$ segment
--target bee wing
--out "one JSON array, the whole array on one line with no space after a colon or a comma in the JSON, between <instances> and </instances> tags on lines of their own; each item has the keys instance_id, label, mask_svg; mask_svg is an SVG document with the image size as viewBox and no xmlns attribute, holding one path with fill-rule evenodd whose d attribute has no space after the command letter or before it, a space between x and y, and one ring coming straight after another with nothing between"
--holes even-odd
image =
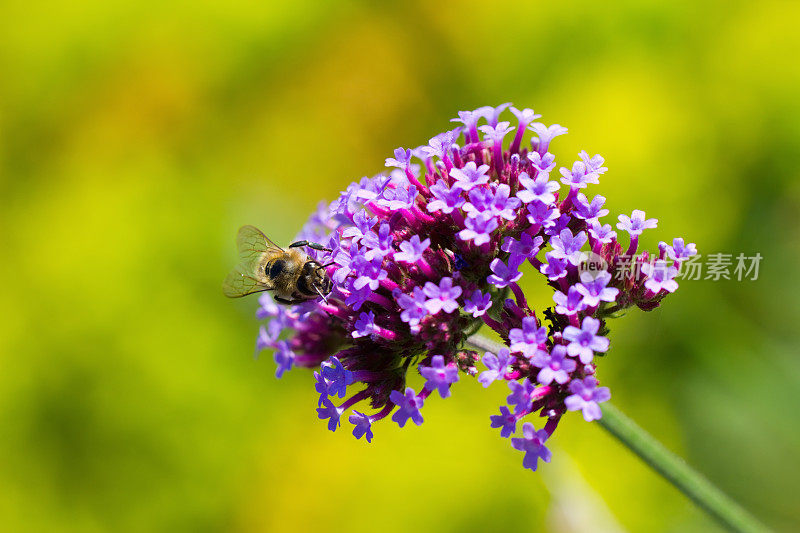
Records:
<instances>
[{"instance_id":1,"label":"bee wing","mask_svg":"<svg viewBox=\"0 0 800 533\"><path fill-rule=\"evenodd\" d=\"M273 289L273 285L266 277L261 276L248 265L240 264L229 273L223 283L223 292L225 296L232 298L242 297L253 293Z\"/></svg>"},{"instance_id":2,"label":"bee wing","mask_svg":"<svg viewBox=\"0 0 800 533\"><path fill-rule=\"evenodd\" d=\"M251 225L240 227L237 237L237 246L241 261L244 263L259 260L264 252L277 252L284 253L283 249L268 238L265 234L255 227Z\"/></svg>"},{"instance_id":3,"label":"bee wing","mask_svg":"<svg viewBox=\"0 0 800 533\"><path fill-rule=\"evenodd\" d=\"M240 228L237 237L237 246L240 260L240 264L230 272L223 283L223 293L229 297L239 297L258 292L272 289L274 286L270 279L265 275L263 269L268 259L278 253L285 253L282 249L259 230L253 226L248 225Z\"/></svg>"}]
</instances>

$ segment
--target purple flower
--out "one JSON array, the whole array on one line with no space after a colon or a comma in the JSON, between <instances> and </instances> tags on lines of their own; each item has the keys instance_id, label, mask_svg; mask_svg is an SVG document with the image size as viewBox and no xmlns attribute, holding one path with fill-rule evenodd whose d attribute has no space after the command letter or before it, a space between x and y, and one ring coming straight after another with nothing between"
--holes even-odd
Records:
<instances>
[{"instance_id":1,"label":"purple flower","mask_svg":"<svg viewBox=\"0 0 800 533\"><path fill-rule=\"evenodd\" d=\"M369 217L366 210L359 210L353 217L353 225L348 227L343 231L342 236L344 238L352 238L354 242L360 242L364 235L370 232L371 228L377 223L378 217Z\"/></svg>"},{"instance_id":2,"label":"purple flower","mask_svg":"<svg viewBox=\"0 0 800 533\"><path fill-rule=\"evenodd\" d=\"M697 254L696 244L692 243L685 245L683 238L674 238L672 247L663 242L665 247L667 256L674 261L678 261L681 262Z\"/></svg>"},{"instance_id":3,"label":"purple flower","mask_svg":"<svg viewBox=\"0 0 800 533\"><path fill-rule=\"evenodd\" d=\"M671 293L678 289L678 284L674 279L678 273L678 269L666 261L659 260L654 263L646 263L641 266L642 271L648 278L644 284L646 288L656 294L663 290Z\"/></svg>"},{"instance_id":4,"label":"purple flower","mask_svg":"<svg viewBox=\"0 0 800 533\"><path fill-rule=\"evenodd\" d=\"M491 204L492 196L491 191L485 188L475 188L469 191L469 199L471 200L462 207L469 217L474 218L485 214L486 217L492 216L491 210Z\"/></svg>"},{"instance_id":5,"label":"purple flower","mask_svg":"<svg viewBox=\"0 0 800 533\"><path fill-rule=\"evenodd\" d=\"M501 171L504 166L502 147L503 140L506 135L514 129L507 120L496 124L481 126L479 128L485 135L483 140L492 142L492 158L494 167L496 171Z\"/></svg>"},{"instance_id":6,"label":"purple flower","mask_svg":"<svg viewBox=\"0 0 800 533\"><path fill-rule=\"evenodd\" d=\"M365 303L374 292L366 285L359 289L352 289L351 293L345 298L345 303L354 310L359 310L364 303Z\"/></svg>"},{"instance_id":7,"label":"purple flower","mask_svg":"<svg viewBox=\"0 0 800 533\"><path fill-rule=\"evenodd\" d=\"M515 406L515 413L518 414L530 411L532 403L532 398L531 396L536 388L536 386L530 382L528 378L525 378L522 382L514 381L509 381L509 387L512 392L507 398L508 403Z\"/></svg>"},{"instance_id":8,"label":"purple flower","mask_svg":"<svg viewBox=\"0 0 800 533\"><path fill-rule=\"evenodd\" d=\"M563 338L571 343L567 347L568 354L573 357L578 356L583 364L588 364L591 362L595 352L604 352L608 350L609 342L607 338L597 335L600 325L600 321L591 317L585 317L583 321L580 329L573 326L567 326L563 333Z\"/></svg>"},{"instance_id":9,"label":"purple flower","mask_svg":"<svg viewBox=\"0 0 800 533\"><path fill-rule=\"evenodd\" d=\"M570 373L576 369L577 363L573 360L567 358L567 354L566 347L562 345L555 345L550 353L542 350L537 351L530 363L541 369L537 376L537 381L543 385L548 385L554 380L558 383L563 385L570 380Z\"/></svg>"},{"instance_id":10,"label":"purple flower","mask_svg":"<svg viewBox=\"0 0 800 533\"><path fill-rule=\"evenodd\" d=\"M334 254L333 259L334 263L340 267L333 273L332 280L339 285L344 285L346 280L352 271L352 257L360 254L358 247L358 245L352 244L349 251L342 249L339 250Z\"/></svg>"},{"instance_id":11,"label":"purple flower","mask_svg":"<svg viewBox=\"0 0 800 533\"><path fill-rule=\"evenodd\" d=\"M351 332L351 336L355 338L368 336L376 331L375 316L373 311L361 312L354 326L355 329Z\"/></svg>"},{"instance_id":12,"label":"purple flower","mask_svg":"<svg viewBox=\"0 0 800 533\"><path fill-rule=\"evenodd\" d=\"M381 268L382 264L382 257L377 257L372 260L368 260L363 256L357 256L352 260L351 267L357 276L352 286L357 290L367 287L372 291L377 290L380 285L380 282L388 277L388 273Z\"/></svg>"},{"instance_id":13,"label":"purple flower","mask_svg":"<svg viewBox=\"0 0 800 533\"><path fill-rule=\"evenodd\" d=\"M289 343L286 341L278 341L276 344L276 349L274 353L274 360L277 365L276 376L277 378L281 378L284 373L292 368L295 358L295 354L292 350Z\"/></svg>"},{"instance_id":14,"label":"purple flower","mask_svg":"<svg viewBox=\"0 0 800 533\"><path fill-rule=\"evenodd\" d=\"M465 164L463 168L452 168L449 175L456 180L454 186L466 191L470 190L476 186L488 183L490 178L487 174L489 170L489 165L482 165L478 168L475 162L471 161Z\"/></svg>"},{"instance_id":15,"label":"purple flower","mask_svg":"<svg viewBox=\"0 0 800 533\"><path fill-rule=\"evenodd\" d=\"M526 258L532 258L536 256L543 242L542 237L538 235L534 237L527 233L523 233L520 237L520 240L517 240L512 237L506 237L503 242L501 249L513 255L520 255Z\"/></svg>"},{"instance_id":16,"label":"purple flower","mask_svg":"<svg viewBox=\"0 0 800 533\"><path fill-rule=\"evenodd\" d=\"M516 431L516 427L517 419L515 415L510 412L507 406L500 406L500 415L491 415L490 418L492 428L501 428L501 438L507 438Z\"/></svg>"},{"instance_id":17,"label":"purple flower","mask_svg":"<svg viewBox=\"0 0 800 533\"><path fill-rule=\"evenodd\" d=\"M414 206L417 195L417 191L416 186L412 185L406 187L388 187L382 192L382 197L375 200L378 205L393 210L409 209Z\"/></svg>"},{"instance_id":18,"label":"purple flower","mask_svg":"<svg viewBox=\"0 0 800 533\"><path fill-rule=\"evenodd\" d=\"M318 417L323 420L328 419L328 428L331 432L335 431L340 424L340 417L344 410L335 406L327 397L323 402L323 407L317 408Z\"/></svg>"},{"instance_id":19,"label":"purple flower","mask_svg":"<svg viewBox=\"0 0 800 533\"><path fill-rule=\"evenodd\" d=\"M486 106L481 107L477 110L488 122L490 126L494 127L498 125L499 115L507 108L512 105L510 103L503 103L496 107Z\"/></svg>"},{"instance_id":20,"label":"purple flower","mask_svg":"<svg viewBox=\"0 0 800 533\"><path fill-rule=\"evenodd\" d=\"M393 237L391 233L391 226L387 223L381 223L379 229L378 235L372 231L367 232L364 236L362 240L367 249L363 256L366 260L371 261L376 258L382 258L394 251L393 246Z\"/></svg>"},{"instance_id":21,"label":"purple flower","mask_svg":"<svg viewBox=\"0 0 800 533\"><path fill-rule=\"evenodd\" d=\"M526 260L525 256L513 254L509 258L509 262L507 266L500 258L495 258L490 264L490 268L493 273L487 277L487 280L498 288L502 288L514 283L522 277L522 273L518 271L519 266Z\"/></svg>"},{"instance_id":22,"label":"purple flower","mask_svg":"<svg viewBox=\"0 0 800 533\"><path fill-rule=\"evenodd\" d=\"M598 154L595 155L590 158L586 151L581 151L579 155L586 167L588 171L600 175L604 174L608 169L602 166L604 163L604 158Z\"/></svg>"},{"instance_id":23,"label":"purple flower","mask_svg":"<svg viewBox=\"0 0 800 533\"><path fill-rule=\"evenodd\" d=\"M562 229L559 235L555 236L551 239L552 251L553 257L564 259L577 266L586 260L586 254L580 250L587 241L587 235L582 231L573 236L572 232L568 229Z\"/></svg>"},{"instance_id":24,"label":"purple flower","mask_svg":"<svg viewBox=\"0 0 800 533\"><path fill-rule=\"evenodd\" d=\"M637 255L641 230L656 225L639 210L619 221L632 235L625 257L613 224L600 225L599 218L607 214L602 195L589 200L582 189L606 172L603 157L580 152L578 162L561 171L570 191L564 192L551 172L560 167L549 149L552 139L567 132L565 128L533 122L538 116L530 109L510 109L516 118L503 123L501 114L510 104L459 113L460 126L432 138L428 146L396 149L386 160L388 171L349 185L334 202L319 205L294 240L323 243L330 251L302 249L325 269L334 284L325 298L278 306L268 294L260 295L257 317L266 321L258 330L257 349L273 349L279 375L296 365L313 369L319 416L334 431L347 411L354 436L371 442L373 422L389 417L402 426L423 421L420 407L434 391L447 398L463 371L485 387L496 381L509 382L508 404L490 418L503 437L525 452L524 466L533 469L550 454L544 444L567 408L583 410L588 420L599 416L598 402L607 397L588 376L595 375L595 357L610 348L603 319L612 309L655 307L674 287L680 263L696 254L695 246L680 239L660 244L656 254L639 250L635 265L645 273L621 283L611 280L625 258ZM538 322L519 283L525 261L541 271L554 291L549 328ZM464 346L467 337L482 324L490 325L510 345L481 357ZM419 394L406 386L413 361L422 356L424 362L418 369L426 384ZM530 423L516 436L517 422L527 415L548 417L544 430L537 432ZM527 128L535 133L529 151L520 147ZM371 405L377 411L367 415L359 402ZM590 244L592 263L583 263Z\"/></svg>"},{"instance_id":25,"label":"purple flower","mask_svg":"<svg viewBox=\"0 0 800 533\"><path fill-rule=\"evenodd\" d=\"M549 174L555 167L555 156L549 152L542 155L536 151L528 153L528 158L532 165L538 172L538 177L544 174Z\"/></svg>"},{"instance_id":26,"label":"purple flower","mask_svg":"<svg viewBox=\"0 0 800 533\"><path fill-rule=\"evenodd\" d=\"M541 118L542 115L535 113L533 109L527 108L520 110L512 106L510 108L511 113L517 118L520 124L525 129L530 123L539 118Z\"/></svg>"},{"instance_id":27,"label":"purple flower","mask_svg":"<svg viewBox=\"0 0 800 533\"><path fill-rule=\"evenodd\" d=\"M492 306L491 293L483 293L479 290L475 290L469 298L464 301L464 311L471 314L476 318L485 314L488 309Z\"/></svg>"},{"instance_id":28,"label":"purple flower","mask_svg":"<svg viewBox=\"0 0 800 533\"><path fill-rule=\"evenodd\" d=\"M551 252L547 252L545 255L545 262L540 267L540 272L549 278L549 280L554 281L567 275L567 261L557 257Z\"/></svg>"},{"instance_id":29,"label":"purple flower","mask_svg":"<svg viewBox=\"0 0 800 533\"><path fill-rule=\"evenodd\" d=\"M554 292L553 299L557 305L555 308L556 312L563 315L570 316L582 311L587 307L584 301L584 297L575 285L569 287L568 292L566 295L559 291Z\"/></svg>"},{"instance_id":30,"label":"purple flower","mask_svg":"<svg viewBox=\"0 0 800 533\"><path fill-rule=\"evenodd\" d=\"M615 226L622 231L627 231L632 236L638 236L646 229L657 228L657 219L645 219L645 212L641 210L633 210L631 218L624 214L618 215L619 223Z\"/></svg>"},{"instance_id":31,"label":"purple flower","mask_svg":"<svg viewBox=\"0 0 800 533\"><path fill-rule=\"evenodd\" d=\"M354 424L353 435L358 439L365 435L367 442L371 442L373 435L371 428L371 420L369 416L358 411L354 410L348 419L350 423Z\"/></svg>"},{"instance_id":32,"label":"purple flower","mask_svg":"<svg viewBox=\"0 0 800 533\"><path fill-rule=\"evenodd\" d=\"M480 109L473 111L459 111L458 114L459 118L455 119L451 119L451 122L461 122L464 126L465 131L468 132L469 136L471 142L478 142L477 133L477 123L480 118L484 116Z\"/></svg>"},{"instance_id":33,"label":"purple flower","mask_svg":"<svg viewBox=\"0 0 800 533\"><path fill-rule=\"evenodd\" d=\"M590 204L583 193L578 193L574 203L575 209L573 213L578 218L589 221L596 220L600 217L606 216L610 211L602 208L607 198L597 194L592 200Z\"/></svg>"},{"instance_id":34,"label":"purple flower","mask_svg":"<svg viewBox=\"0 0 800 533\"><path fill-rule=\"evenodd\" d=\"M502 143L505 136L514 129L508 121L502 121L493 126L489 125L480 126L478 129L484 133L484 140L490 141L497 145Z\"/></svg>"},{"instance_id":35,"label":"purple flower","mask_svg":"<svg viewBox=\"0 0 800 533\"><path fill-rule=\"evenodd\" d=\"M394 260L411 264L418 262L423 259L423 253L430 245L430 239L428 238L421 242L419 235L414 234L408 241L404 241L399 244L400 252L394 254Z\"/></svg>"},{"instance_id":36,"label":"purple flower","mask_svg":"<svg viewBox=\"0 0 800 533\"><path fill-rule=\"evenodd\" d=\"M528 214L527 219L531 224L540 225L545 228L555 225L554 221L560 217L560 211L554 206L546 204L539 201L534 201L527 206Z\"/></svg>"},{"instance_id":37,"label":"purple flower","mask_svg":"<svg viewBox=\"0 0 800 533\"><path fill-rule=\"evenodd\" d=\"M440 179L429 189L436 199L428 203L427 210L431 212L441 211L446 214L450 213L454 210L460 207L465 203L465 199L461 196L461 189L457 186L452 189L448 188L444 181Z\"/></svg>"},{"instance_id":38,"label":"purple flower","mask_svg":"<svg viewBox=\"0 0 800 533\"><path fill-rule=\"evenodd\" d=\"M508 348L503 348L499 350L497 355L487 351L482 359L483 364L489 369L480 374L477 381L482 384L485 388L495 381L503 378L504 374L508 371L508 367L515 361Z\"/></svg>"},{"instance_id":39,"label":"purple flower","mask_svg":"<svg viewBox=\"0 0 800 533\"><path fill-rule=\"evenodd\" d=\"M425 147L422 147L422 151L429 157L435 156L442 160L448 157L451 148L461 133L461 128L457 128L438 135L429 140L429 145Z\"/></svg>"},{"instance_id":40,"label":"purple flower","mask_svg":"<svg viewBox=\"0 0 800 533\"><path fill-rule=\"evenodd\" d=\"M522 328L512 328L509 332L510 347L512 351L518 352L522 352L526 358L534 357L539 345L545 343L548 337L547 330L544 326L539 327L535 317L526 317L522 319Z\"/></svg>"},{"instance_id":41,"label":"purple flower","mask_svg":"<svg viewBox=\"0 0 800 533\"><path fill-rule=\"evenodd\" d=\"M544 442L548 439L549 435L544 429L536 431L532 423L525 423L523 426L523 438L511 438L512 446L516 449L525 452L523 463L523 467L531 470L536 471L539 459L545 462L550 462L551 454L550 450L544 446Z\"/></svg>"},{"instance_id":42,"label":"purple flower","mask_svg":"<svg viewBox=\"0 0 800 533\"><path fill-rule=\"evenodd\" d=\"M280 315L282 310L281 307L276 304L269 293L265 292L259 296L258 302L259 306L255 316L260 320L269 317L276 317Z\"/></svg>"},{"instance_id":43,"label":"purple flower","mask_svg":"<svg viewBox=\"0 0 800 533\"><path fill-rule=\"evenodd\" d=\"M413 295L404 294L400 293L399 289L396 291L395 298L401 309L401 320L413 327L418 325L421 319L428 315L428 311L426 305L427 298L422 287L414 287L413 291Z\"/></svg>"},{"instance_id":44,"label":"purple flower","mask_svg":"<svg viewBox=\"0 0 800 533\"><path fill-rule=\"evenodd\" d=\"M277 340L277 337L272 335L264 326L259 327L259 331L256 342L256 357L259 352L274 345ZM277 322L277 320L274 320L269 323Z\"/></svg>"},{"instance_id":45,"label":"purple flower","mask_svg":"<svg viewBox=\"0 0 800 533\"><path fill-rule=\"evenodd\" d=\"M462 288L457 285L453 286L453 279L450 277L443 277L438 286L431 282L426 282L423 290L425 294L429 299L424 303L429 312L432 316L442 310L447 313L451 313L459 307L457 299L462 293Z\"/></svg>"},{"instance_id":46,"label":"purple flower","mask_svg":"<svg viewBox=\"0 0 800 533\"><path fill-rule=\"evenodd\" d=\"M490 235L498 226L497 219L482 213L480 216L473 218L466 218L465 223L466 229L461 230L458 235L460 239L466 241L471 240L478 246L489 242L491 238Z\"/></svg>"},{"instance_id":47,"label":"purple flower","mask_svg":"<svg viewBox=\"0 0 800 533\"><path fill-rule=\"evenodd\" d=\"M567 133L567 128L562 127L558 124L554 124L548 127L541 123L536 122L531 124L528 128L536 134L538 138L531 141L533 148L543 157L548 151L549 146L553 138Z\"/></svg>"},{"instance_id":48,"label":"purple flower","mask_svg":"<svg viewBox=\"0 0 800 533\"><path fill-rule=\"evenodd\" d=\"M596 278L591 272L582 272L580 275L581 282L575 287L583 297L583 303L588 307L593 307L599 305L599 301L614 302L619 292L617 288L607 287L607 285L611 280L611 274L606 271L597 272Z\"/></svg>"},{"instance_id":49,"label":"purple flower","mask_svg":"<svg viewBox=\"0 0 800 533\"><path fill-rule=\"evenodd\" d=\"M398 408L391 419L396 422L401 428L405 425L409 418L418 426L423 423L423 418L419 410L423 405L423 399L415 395L415 391L409 387L405 389L405 393L395 390L391 392L390 399Z\"/></svg>"},{"instance_id":50,"label":"purple flower","mask_svg":"<svg viewBox=\"0 0 800 533\"><path fill-rule=\"evenodd\" d=\"M602 412L598 404L605 401L609 400L611 396L608 387L603 387L597 388L597 379L591 375L581 380L573 380L568 387L572 395L566 398L564 403L569 411L581 410L586 421L588 422L602 418Z\"/></svg>"},{"instance_id":51,"label":"purple flower","mask_svg":"<svg viewBox=\"0 0 800 533\"><path fill-rule=\"evenodd\" d=\"M327 361L322 364L322 376L328 384L327 393L332 396L337 395L342 399L346 394L346 387L354 383L354 377L352 372L345 369L340 361L336 356L332 356Z\"/></svg>"},{"instance_id":52,"label":"purple flower","mask_svg":"<svg viewBox=\"0 0 800 533\"><path fill-rule=\"evenodd\" d=\"M458 369L454 363L445 365L443 355L435 355L432 360L432 367L419 366L419 372L426 380L424 388L432 392L437 390L442 398L446 398L450 396L450 385L458 381Z\"/></svg>"},{"instance_id":53,"label":"purple flower","mask_svg":"<svg viewBox=\"0 0 800 533\"><path fill-rule=\"evenodd\" d=\"M523 188L518 191L516 195L522 202L527 203L537 200L545 204L551 204L556 201L553 193L559 189L559 184L554 181L549 181L547 173L540 173L535 179L531 179L526 172L521 172L518 178L520 184ZM533 152L537 155L539 153Z\"/></svg>"},{"instance_id":54,"label":"purple flower","mask_svg":"<svg viewBox=\"0 0 800 533\"><path fill-rule=\"evenodd\" d=\"M324 402L328 397L328 385L327 381L323 378L320 372L314 371L313 375L315 379L315 389L320 395L318 402L318 406L322 406Z\"/></svg>"},{"instance_id":55,"label":"purple flower","mask_svg":"<svg viewBox=\"0 0 800 533\"><path fill-rule=\"evenodd\" d=\"M412 151L408 149L398 148L394 150L394 158L386 158L385 162L385 166L390 167L395 167L403 169L407 168L411 159L412 155Z\"/></svg>"},{"instance_id":56,"label":"purple flower","mask_svg":"<svg viewBox=\"0 0 800 533\"><path fill-rule=\"evenodd\" d=\"M490 199L489 206L493 215L508 220L514 220L517 215L517 209L521 206L521 201L516 198L509 198L510 192L510 187L506 184L499 184L494 194Z\"/></svg>"},{"instance_id":57,"label":"purple flower","mask_svg":"<svg viewBox=\"0 0 800 533\"><path fill-rule=\"evenodd\" d=\"M593 238L602 243L610 243L616 237L616 233L610 224L602 225L596 220L590 222L588 229L589 232Z\"/></svg>"},{"instance_id":58,"label":"purple flower","mask_svg":"<svg viewBox=\"0 0 800 533\"><path fill-rule=\"evenodd\" d=\"M560 170L562 177L561 182L573 188L578 189L584 188L589 184L595 184L599 183L599 179L595 173L587 172L586 165L580 161L575 161L571 170L562 167Z\"/></svg>"},{"instance_id":59,"label":"purple flower","mask_svg":"<svg viewBox=\"0 0 800 533\"><path fill-rule=\"evenodd\" d=\"M549 236L558 236L563 230L568 228L569 224L572 220L572 218L568 213L564 213L554 220L550 226L545 226L544 233Z\"/></svg>"}]
</instances>

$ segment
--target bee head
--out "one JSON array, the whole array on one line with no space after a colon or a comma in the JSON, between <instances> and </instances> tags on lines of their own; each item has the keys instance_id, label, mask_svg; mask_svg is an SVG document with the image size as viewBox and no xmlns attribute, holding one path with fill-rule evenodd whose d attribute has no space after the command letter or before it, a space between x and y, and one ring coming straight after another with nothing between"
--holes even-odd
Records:
<instances>
[{"instance_id":1,"label":"bee head","mask_svg":"<svg viewBox=\"0 0 800 533\"><path fill-rule=\"evenodd\" d=\"M304 277L308 286L321 295L324 296L330 293L333 287L333 283L326 271L320 264L312 261L305 262L303 276Z\"/></svg>"}]
</instances>

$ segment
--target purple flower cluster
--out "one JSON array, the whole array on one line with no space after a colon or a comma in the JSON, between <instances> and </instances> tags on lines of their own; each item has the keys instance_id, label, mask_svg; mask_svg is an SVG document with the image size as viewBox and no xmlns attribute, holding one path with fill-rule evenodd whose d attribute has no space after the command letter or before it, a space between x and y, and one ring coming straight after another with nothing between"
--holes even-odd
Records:
<instances>
[{"instance_id":1,"label":"purple flower cluster","mask_svg":"<svg viewBox=\"0 0 800 533\"><path fill-rule=\"evenodd\" d=\"M658 223L637 209L614 225L603 221L606 197L586 194L607 170L602 157L581 152L578 160L551 177L557 165L548 147L566 128L534 122L539 116L530 109L509 108L516 122L499 120L510 104L459 113L459 126L412 150L399 148L386 161L389 172L351 184L331 205L322 204L297 238L323 243L332 252L308 251L326 267L335 287L326 298L288 307L278 306L264 293L257 316L271 321L258 332L257 349L273 348L279 376L294 366L315 368L318 414L333 432L340 426L343 413L363 401L372 409L353 410L349 418L355 438L373 439L372 424L388 416L402 427L410 420L420 426L424 402L434 391L446 399L461 373L476 377L485 388L500 380L509 383L508 405L489 418L504 438L513 436L521 419L538 413L547 419L541 430L526 420L520 435L510 440L514 448L525 452L523 465L535 471L539 459L551 460L545 444L566 411L580 411L587 422L601 417L600 403L610 398L609 388L597 386L596 361L609 350L607 320L628 306L651 310L678 287L675 278L682 261L697 253L694 245L677 238L672 245L661 243L657 257L638 250L641 232ZM538 276L553 289L553 305L538 314L530 308L518 282L524 275ZM467 336L485 324L504 339L507 349L481 355L467 346ZM417 393L406 381L413 365L425 380ZM613 226L631 236L624 248ZM533 132L529 150L522 145L525 132ZM642 268L630 269L631 261Z\"/></svg>"}]
</instances>

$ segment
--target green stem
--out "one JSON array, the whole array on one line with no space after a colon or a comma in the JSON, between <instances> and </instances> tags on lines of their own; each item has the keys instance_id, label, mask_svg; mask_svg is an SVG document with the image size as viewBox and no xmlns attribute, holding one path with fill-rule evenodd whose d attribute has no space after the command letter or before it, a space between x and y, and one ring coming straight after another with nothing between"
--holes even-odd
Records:
<instances>
[{"instance_id":1,"label":"green stem","mask_svg":"<svg viewBox=\"0 0 800 533\"><path fill-rule=\"evenodd\" d=\"M721 524L732 531L743 532L763 532L769 530L745 510L692 468L681 458L669 450L610 403L606 401L602 406L603 416L598 423L702 509ZM504 346L476 334L468 338L467 343L478 349L496 352Z\"/></svg>"}]
</instances>

